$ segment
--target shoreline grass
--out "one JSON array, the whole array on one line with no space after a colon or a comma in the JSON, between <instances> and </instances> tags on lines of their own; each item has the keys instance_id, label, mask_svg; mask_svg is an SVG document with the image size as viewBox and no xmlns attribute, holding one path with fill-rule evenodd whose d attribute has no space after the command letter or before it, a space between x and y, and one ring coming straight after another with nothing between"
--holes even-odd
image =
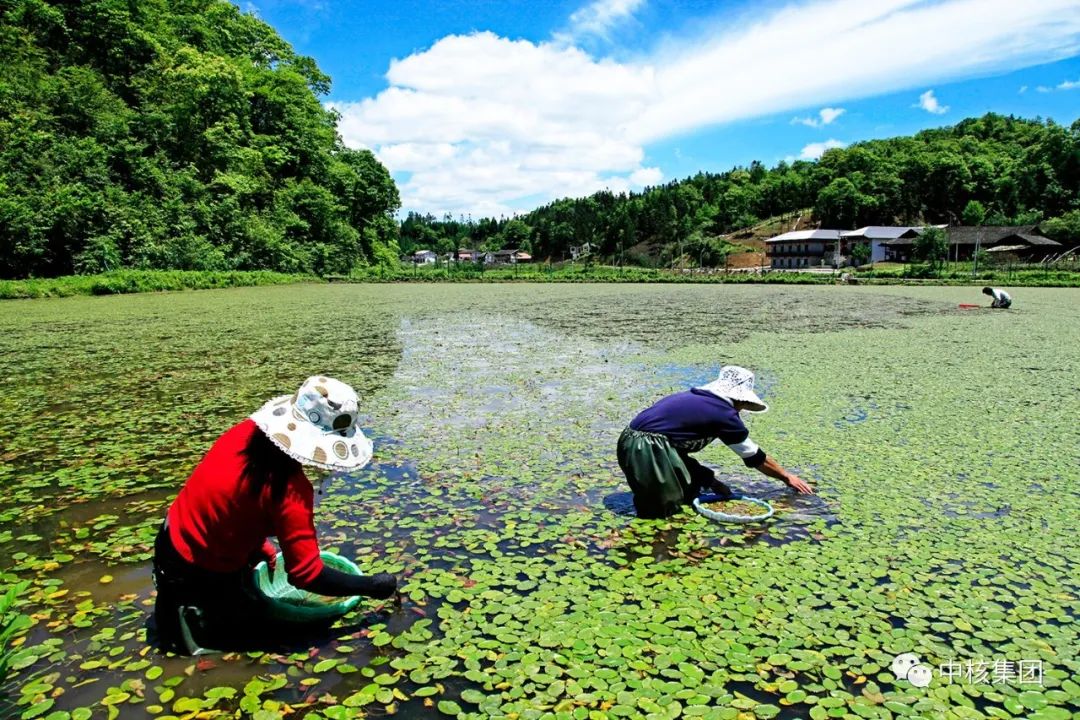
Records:
<instances>
[{"instance_id":1,"label":"shoreline grass","mask_svg":"<svg viewBox=\"0 0 1080 720\"><path fill-rule=\"evenodd\" d=\"M774 271L765 273L680 271L654 268L570 265L558 267L536 266L484 268L367 268L346 276L319 277L266 271L192 271L124 270L104 274L0 281L0 300L192 290L315 282L380 283L654 283L824 285L839 283L840 272L825 273ZM905 285L978 286L993 284L1015 287L1080 287L1080 271L1021 270L980 272L973 278L969 272L952 271L930 276L904 268L884 270L856 271L853 275L860 285Z\"/></svg>"},{"instance_id":2,"label":"shoreline grass","mask_svg":"<svg viewBox=\"0 0 1080 720\"><path fill-rule=\"evenodd\" d=\"M359 283L432 282L538 282L683 283L784 284L826 285L838 283L844 269L832 273L779 271L761 273L747 272L706 272L635 267L569 265L559 266L533 265L529 266L503 266L482 269L472 266L444 268L366 268L346 277L333 277L330 281ZM851 274L860 284L905 285L981 286L989 283L1018 287L1080 287L1080 272L1072 271L1031 269L1006 271L992 270L977 273L973 278L969 272L945 271L935 276L926 274L914 266L880 271L856 271Z\"/></svg>"},{"instance_id":3,"label":"shoreline grass","mask_svg":"<svg viewBox=\"0 0 1080 720\"><path fill-rule=\"evenodd\" d=\"M289 274L266 271L180 271L158 270L121 270L103 274L66 276L54 278L34 278L19 280L0 280L0 299L27 299L84 295L104 295L186 290L211 289L234 287L284 284L302 282L322 282L319 278L307 275Z\"/></svg>"}]
</instances>

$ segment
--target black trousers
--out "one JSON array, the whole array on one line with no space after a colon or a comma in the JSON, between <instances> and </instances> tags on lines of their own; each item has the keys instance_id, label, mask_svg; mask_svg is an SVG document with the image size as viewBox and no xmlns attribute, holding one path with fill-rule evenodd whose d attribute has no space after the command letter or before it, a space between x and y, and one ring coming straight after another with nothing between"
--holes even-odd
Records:
<instances>
[{"instance_id":1,"label":"black trousers","mask_svg":"<svg viewBox=\"0 0 1080 720\"><path fill-rule=\"evenodd\" d=\"M728 495L732 494L730 489L725 483L718 481L713 470L703 465L688 453L680 450L679 454L690 473L693 493L691 499L705 492L711 492L713 487L717 485L722 489L721 495Z\"/></svg>"},{"instance_id":2,"label":"black trousers","mask_svg":"<svg viewBox=\"0 0 1080 720\"><path fill-rule=\"evenodd\" d=\"M154 612L159 641L163 649L182 653L187 651L180 631L180 607L195 608L196 612L187 614L189 628L198 646L219 649L239 649L250 644L262 623L262 612L251 591L251 570L246 568L234 573L217 573L202 569L186 561L174 547L164 523L155 540L153 573L157 594Z\"/></svg>"}]
</instances>

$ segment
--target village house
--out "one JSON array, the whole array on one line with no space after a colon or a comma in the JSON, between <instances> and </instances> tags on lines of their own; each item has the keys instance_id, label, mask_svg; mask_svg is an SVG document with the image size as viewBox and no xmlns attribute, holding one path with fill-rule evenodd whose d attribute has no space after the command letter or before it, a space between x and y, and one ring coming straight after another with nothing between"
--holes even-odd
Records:
<instances>
[{"instance_id":1,"label":"village house","mask_svg":"<svg viewBox=\"0 0 1080 720\"><path fill-rule=\"evenodd\" d=\"M792 231L766 240L766 254L771 268L776 269L819 267L832 264L836 246L842 231L836 230L819 229Z\"/></svg>"},{"instance_id":2,"label":"village house","mask_svg":"<svg viewBox=\"0 0 1080 720\"><path fill-rule=\"evenodd\" d=\"M415 251L411 257L412 261L416 264L434 264L437 260L437 252L424 249Z\"/></svg>"},{"instance_id":3,"label":"village house","mask_svg":"<svg viewBox=\"0 0 1080 720\"><path fill-rule=\"evenodd\" d=\"M789 269L823 267L839 267L851 264L851 249L862 242L870 245L870 262L911 262L916 238L926 230L926 226L867 226L851 231L827 229L792 231L766 240L766 254L772 269ZM946 232L949 242L948 260L965 261L974 257L976 247L999 257L1010 256L1029 262L1038 262L1060 253L1064 248L1058 243L1042 235L1037 225L1017 226L954 226L936 225Z\"/></svg>"},{"instance_id":4,"label":"village house","mask_svg":"<svg viewBox=\"0 0 1080 720\"><path fill-rule=\"evenodd\" d=\"M506 249L508 250L491 251L487 252L484 257L485 264L509 264L526 263L532 261L532 256L524 251L516 249Z\"/></svg>"},{"instance_id":5,"label":"village house","mask_svg":"<svg viewBox=\"0 0 1080 720\"><path fill-rule=\"evenodd\" d=\"M856 230L841 232L841 244L836 265L851 264L851 249L858 244L869 244L871 252L868 263L884 262L888 254L888 242L899 239L915 239L923 230L923 226L867 226Z\"/></svg>"},{"instance_id":6,"label":"village house","mask_svg":"<svg viewBox=\"0 0 1080 720\"><path fill-rule=\"evenodd\" d=\"M976 247L991 253L1007 252L1031 262L1038 262L1063 250L1059 243L1042 235L1037 225L1019 226L954 226L946 228L949 245L948 261L967 261L975 257ZM914 237L903 236L885 242L886 260L893 262L911 262L913 258Z\"/></svg>"},{"instance_id":7,"label":"village house","mask_svg":"<svg viewBox=\"0 0 1080 720\"><path fill-rule=\"evenodd\" d=\"M457 250L457 256L456 258L458 262L475 262L482 259L483 255L480 251L473 249L467 249L463 248Z\"/></svg>"}]
</instances>

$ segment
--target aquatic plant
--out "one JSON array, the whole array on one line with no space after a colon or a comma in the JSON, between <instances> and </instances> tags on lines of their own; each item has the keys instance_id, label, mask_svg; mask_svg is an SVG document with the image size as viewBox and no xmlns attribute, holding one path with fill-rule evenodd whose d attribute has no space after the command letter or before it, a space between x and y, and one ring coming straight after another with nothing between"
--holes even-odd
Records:
<instances>
[{"instance_id":1,"label":"aquatic plant","mask_svg":"<svg viewBox=\"0 0 1080 720\"><path fill-rule=\"evenodd\" d=\"M26 590L28 583L25 582L8 586L6 590L0 597L0 684L5 680L16 654L11 645L14 637L31 625L30 617L17 611L15 603L17 596Z\"/></svg>"},{"instance_id":2,"label":"aquatic plant","mask_svg":"<svg viewBox=\"0 0 1080 720\"><path fill-rule=\"evenodd\" d=\"M532 718L673 717L1070 718L1079 699L1077 476L1080 447L1074 355L1080 340L1080 298L1074 290L1027 290L1009 313L962 313L969 288L541 285L349 285L328 284L0 304L0 406L7 433L0 461L0 561L26 588L35 639L6 685L15 716L42 717L354 717L359 714ZM353 559L366 572L391 571L403 577L401 604L366 602L324 634L268 637L268 646L201 660L163 656L151 646L149 547L172 494L218 433L316 368L351 381L361 393L365 428L376 438L376 462L359 474L327 476L316 511L322 547ZM794 498L779 484L754 476L723 446L699 454L737 491L769 500L778 513L766 523L723 527L691 513L648 522L609 510L608 499L627 490L614 461L615 438L632 415L661 394L709 380L718 366L736 360L755 369L772 410L749 420L752 438L817 487L817 498ZM908 652L934 671L927 688L893 672L893 659ZM1019 661L1041 663L1041 684L1019 681Z\"/></svg>"}]
</instances>

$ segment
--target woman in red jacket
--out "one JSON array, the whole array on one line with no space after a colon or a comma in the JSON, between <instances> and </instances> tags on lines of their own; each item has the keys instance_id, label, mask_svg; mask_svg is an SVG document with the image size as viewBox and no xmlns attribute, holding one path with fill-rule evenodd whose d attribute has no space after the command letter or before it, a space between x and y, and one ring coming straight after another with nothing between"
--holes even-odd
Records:
<instances>
[{"instance_id":1,"label":"woman in red jacket","mask_svg":"<svg viewBox=\"0 0 1080 720\"><path fill-rule=\"evenodd\" d=\"M364 595L377 598L388 598L397 588L393 575L355 576L326 567L321 560L313 519L313 488L301 465L340 471L358 470L370 461L373 446L357 426L358 400L352 388L330 377L309 377L294 395L274 398L248 418L225 432L210 449L173 501L155 543L154 578L158 593L154 612L160 640L167 649L195 651L183 638L182 626L199 628L199 643L219 648L255 624L260 611L250 592L251 567L262 558L274 565L276 554L267 536L277 537L291 585L328 596Z\"/></svg>"}]
</instances>

